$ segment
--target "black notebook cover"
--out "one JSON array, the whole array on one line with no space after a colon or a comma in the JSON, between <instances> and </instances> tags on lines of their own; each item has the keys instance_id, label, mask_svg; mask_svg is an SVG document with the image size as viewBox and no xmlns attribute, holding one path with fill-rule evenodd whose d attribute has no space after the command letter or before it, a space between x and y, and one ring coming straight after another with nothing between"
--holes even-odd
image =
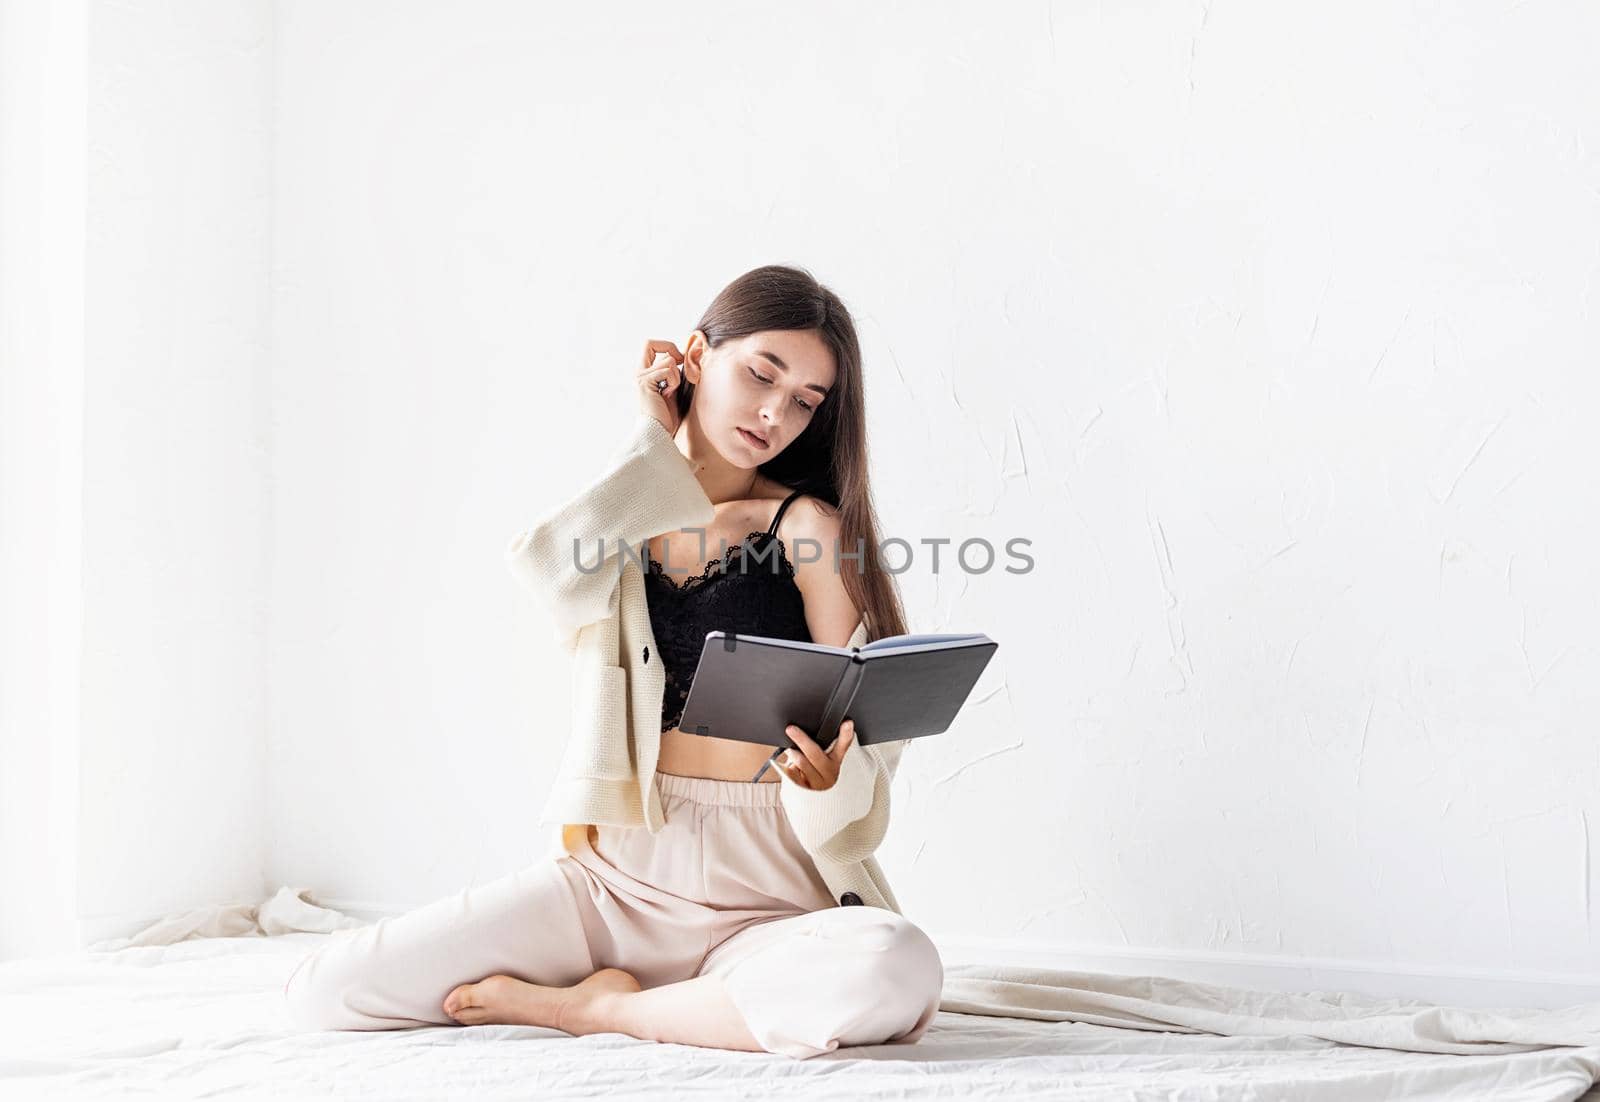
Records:
<instances>
[{"instance_id":1,"label":"black notebook cover","mask_svg":"<svg viewBox=\"0 0 1600 1102\"><path fill-rule=\"evenodd\" d=\"M678 727L685 732L779 747L794 747L784 728L791 723L805 731L822 748L830 747L844 718L854 720L857 741L863 745L922 737L947 731L999 644L982 634L896 636L848 649L797 641L714 631L708 633Z\"/></svg>"}]
</instances>

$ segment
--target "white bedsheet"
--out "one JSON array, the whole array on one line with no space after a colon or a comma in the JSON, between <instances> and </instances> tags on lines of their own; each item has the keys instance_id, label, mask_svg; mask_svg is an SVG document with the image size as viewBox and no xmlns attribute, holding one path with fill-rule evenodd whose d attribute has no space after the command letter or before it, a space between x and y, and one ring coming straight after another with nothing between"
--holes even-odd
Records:
<instances>
[{"instance_id":1,"label":"white bedsheet","mask_svg":"<svg viewBox=\"0 0 1600 1102\"><path fill-rule=\"evenodd\" d=\"M1449 1009L1326 993L1287 995L1148 977L958 966L949 969L942 1011L918 1045L853 1048L807 1060L641 1041L617 1034L575 1038L550 1029L506 1026L434 1027L367 1033L295 1033L282 1016L280 989L294 963L335 929L358 923L285 888L261 905L208 908L164 920L134 938L102 943L82 952L0 964L0 1098L483 1098L743 1097L755 1091L781 1098L967 1098L1343 1100L1405 1098L1557 1102L1584 1097L1600 1076L1600 1003L1563 1011ZM1421 1044L1443 1051L1406 1051Z\"/></svg>"}]
</instances>

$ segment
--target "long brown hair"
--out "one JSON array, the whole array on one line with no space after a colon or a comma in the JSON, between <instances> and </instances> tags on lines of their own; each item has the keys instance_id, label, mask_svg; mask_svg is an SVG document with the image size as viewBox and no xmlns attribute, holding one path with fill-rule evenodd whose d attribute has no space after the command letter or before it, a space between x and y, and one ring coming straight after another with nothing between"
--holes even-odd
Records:
<instances>
[{"instance_id":1,"label":"long brown hair","mask_svg":"<svg viewBox=\"0 0 1600 1102\"><path fill-rule=\"evenodd\" d=\"M801 268L768 264L742 274L719 292L696 324L712 347L764 330L815 330L832 351L838 378L804 430L779 455L757 467L762 475L828 503L839 513L840 546L824 549L825 562L839 556L838 567L846 590L865 623L868 641L907 633L904 611L894 578L884 570L879 552L878 526L869 486L861 355L854 322L840 298ZM695 386L685 379L676 392L679 415L686 417ZM860 560L843 558L859 549Z\"/></svg>"}]
</instances>

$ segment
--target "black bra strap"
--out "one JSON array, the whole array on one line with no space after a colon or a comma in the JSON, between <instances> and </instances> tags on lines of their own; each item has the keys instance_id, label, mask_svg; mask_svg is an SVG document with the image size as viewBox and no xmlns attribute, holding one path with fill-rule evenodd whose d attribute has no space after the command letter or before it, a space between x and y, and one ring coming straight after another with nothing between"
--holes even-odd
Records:
<instances>
[{"instance_id":1,"label":"black bra strap","mask_svg":"<svg viewBox=\"0 0 1600 1102\"><path fill-rule=\"evenodd\" d=\"M779 523L785 511L791 502L804 492L797 489L787 497L781 504L768 530L768 535L776 535L776 531Z\"/></svg>"}]
</instances>

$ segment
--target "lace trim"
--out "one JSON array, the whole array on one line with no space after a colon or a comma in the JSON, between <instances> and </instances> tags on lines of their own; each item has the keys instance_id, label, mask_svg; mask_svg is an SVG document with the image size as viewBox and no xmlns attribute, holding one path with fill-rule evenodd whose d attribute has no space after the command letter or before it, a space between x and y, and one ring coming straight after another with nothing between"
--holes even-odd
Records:
<instances>
[{"instance_id":1,"label":"lace trim","mask_svg":"<svg viewBox=\"0 0 1600 1102\"><path fill-rule=\"evenodd\" d=\"M740 542L729 546L722 557L708 560L704 572L687 578L681 584L676 582L652 556L648 561L648 573L659 578L671 589L681 591L698 588L715 576L724 576L736 553L742 553L751 537L768 538L776 541L778 548L778 560L784 575L792 577L795 573L793 565L788 558L783 540L767 530L750 531Z\"/></svg>"}]
</instances>

